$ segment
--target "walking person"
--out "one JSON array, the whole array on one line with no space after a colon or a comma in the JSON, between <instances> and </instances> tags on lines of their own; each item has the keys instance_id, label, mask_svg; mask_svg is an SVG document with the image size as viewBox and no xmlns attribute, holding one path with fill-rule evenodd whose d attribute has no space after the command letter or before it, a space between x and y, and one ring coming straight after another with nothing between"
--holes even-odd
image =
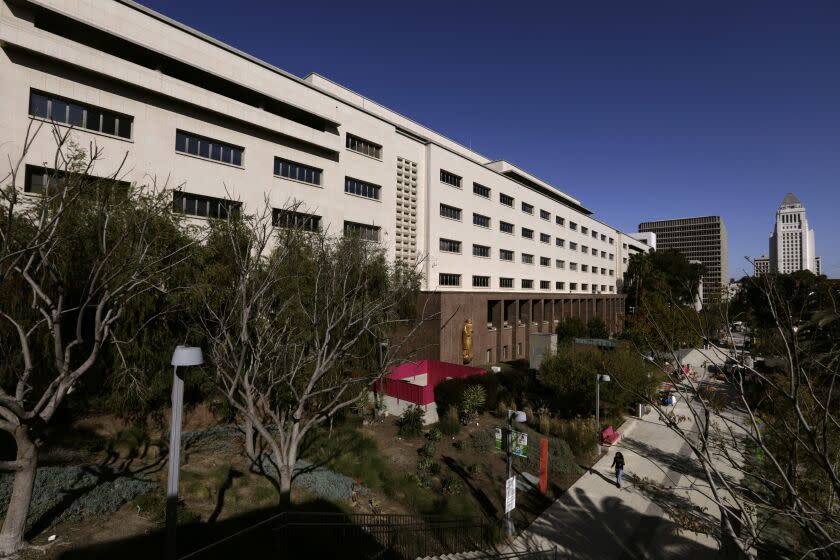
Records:
<instances>
[{"instance_id":1,"label":"walking person","mask_svg":"<svg viewBox=\"0 0 840 560\"><path fill-rule=\"evenodd\" d=\"M615 467L616 481L616 486L621 489L621 484L624 472L625 461L622 452L617 452L614 457L611 467Z\"/></svg>"}]
</instances>

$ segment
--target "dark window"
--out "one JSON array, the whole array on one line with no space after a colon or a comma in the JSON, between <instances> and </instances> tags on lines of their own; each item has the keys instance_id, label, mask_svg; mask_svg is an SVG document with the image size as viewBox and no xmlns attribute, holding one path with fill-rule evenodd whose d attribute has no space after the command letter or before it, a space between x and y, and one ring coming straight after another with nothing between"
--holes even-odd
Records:
<instances>
[{"instance_id":1,"label":"dark window","mask_svg":"<svg viewBox=\"0 0 840 560\"><path fill-rule=\"evenodd\" d=\"M521 210L526 213L529 214L533 214L534 210L534 209L533 205L522 202L521 205Z\"/></svg>"},{"instance_id":2,"label":"dark window","mask_svg":"<svg viewBox=\"0 0 840 560\"><path fill-rule=\"evenodd\" d=\"M514 198L503 193L500 193L500 203L507 206L513 207L514 203Z\"/></svg>"},{"instance_id":3,"label":"dark window","mask_svg":"<svg viewBox=\"0 0 840 560\"><path fill-rule=\"evenodd\" d=\"M499 283L500 288L513 288L513 279L511 278L501 278L500 276Z\"/></svg>"},{"instance_id":4,"label":"dark window","mask_svg":"<svg viewBox=\"0 0 840 560\"><path fill-rule=\"evenodd\" d=\"M563 217L557 216L556 215L555 220L557 225L564 226L565 224L565 220Z\"/></svg>"},{"instance_id":5,"label":"dark window","mask_svg":"<svg viewBox=\"0 0 840 560\"><path fill-rule=\"evenodd\" d=\"M483 257L490 258L490 247L476 244L473 244L473 256Z\"/></svg>"},{"instance_id":6,"label":"dark window","mask_svg":"<svg viewBox=\"0 0 840 560\"><path fill-rule=\"evenodd\" d=\"M556 268L560 269L564 269L565 267L565 262L564 260L556 259L555 262Z\"/></svg>"},{"instance_id":7,"label":"dark window","mask_svg":"<svg viewBox=\"0 0 840 560\"><path fill-rule=\"evenodd\" d=\"M348 177L345 177L345 193L351 194L377 200L379 201L381 186Z\"/></svg>"},{"instance_id":8,"label":"dark window","mask_svg":"<svg viewBox=\"0 0 840 560\"><path fill-rule=\"evenodd\" d=\"M522 227L521 230L522 237L529 239L533 239L534 232L530 229Z\"/></svg>"},{"instance_id":9,"label":"dark window","mask_svg":"<svg viewBox=\"0 0 840 560\"><path fill-rule=\"evenodd\" d=\"M351 150L377 159L381 159L381 154L382 146L373 142L348 134L346 136L346 147Z\"/></svg>"},{"instance_id":10,"label":"dark window","mask_svg":"<svg viewBox=\"0 0 840 560\"><path fill-rule=\"evenodd\" d=\"M30 95L30 100L29 113L30 115L42 118L48 118L49 112L48 104L49 100L47 96L33 92Z\"/></svg>"},{"instance_id":11,"label":"dark window","mask_svg":"<svg viewBox=\"0 0 840 560\"><path fill-rule=\"evenodd\" d=\"M534 256L530 254L526 254L522 253L521 258L522 263L527 264L533 264L533 262Z\"/></svg>"},{"instance_id":12,"label":"dark window","mask_svg":"<svg viewBox=\"0 0 840 560\"><path fill-rule=\"evenodd\" d=\"M473 213L473 224L478 226L485 227L489 228L491 224L491 219L490 217L475 213Z\"/></svg>"},{"instance_id":13,"label":"dark window","mask_svg":"<svg viewBox=\"0 0 840 560\"><path fill-rule=\"evenodd\" d=\"M462 211L461 209L444 204L440 203L440 216L460 221L461 219Z\"/></svg>"},{"instance_id":14,"label":"dark window","mask_svg":"<svg viewBox=\"0 0 840 560\"><path fill-rule=\"evenodd\" d=\"M556 238L555 241L556 246L560 247L564 247L565 243L565 241L564 240L560 238Z\"/></svg>"},{"instance_id":15,"label":"dark window","mask_svg":"<svg viewBox=\"0 0 840 560\"><path fill-rule=\"evenodd\" d=\"M379 242L380 236L380 227L371 225L345 221L344 224L344 234L347 236L357 236L367 241Z\"/></svg>"},{"instance_id":16,"label":"dark window","mask_svg":"<svg viewBox=\"0 0 840 560\"><path fill-rule=\"evenodd\" d=\"M555 284L556 289L559 290L564 290L565 288L565 282L559 281L558 280Z\"/></svg>"},{"instance_id":17,"label":"dark window","mask_svg":"<svg viewBox=\"0 0 840 560\"><path fill-rule=\"evenodd\" d=\"M319 216L295 211L280 209L273 209L273 225L276 227L301 229L307 231L315 232L320 231L321 217Z\"/></svg>"},{"instance_id":18,"label":"dark window","mask_svg":"<svg viewBox=\"0 0 840 560\"><path fill-rule=\"evenodd\" d=\"M455 253L461 253L461 242L459 241L441 238L439 247L441 251Z\"/></svg>"},{"instance_id":19,"label":"dark window","mask_svg":"<svg viewBox=\"0 0 840 560\"><path fill-rule=\"evenodd\" d=\"M569 245L570 250L576 251L578 246L576 242L570 242Z\"/></svg>"},{"instance_id":20,"label":"dark window","mask_svg":"<svg viewBox=\"0 0 840 560\"><path fill-rule=\"evenodd\" d=\"M212 218L227 219L231 217L238 217L241 207L241 202L219 198L193 194L180 191L176 191L173 195L173 211L179 213L195 216Z\"/></svg>"},{"instance_id":21,"label":"dark window","mask_svg":"<svg viewBox=\"0 0 840 560\"><path fill-rule=\"evenodd\" d=\"M28 165L25 167L24 187L24 191L28 193L41 194L48 188L56 188L56 183L66 178L72 179L75 183L69 184L57 185L60 188L72 188L77 184L81 186L92 184L97 185L102 184L111 187L119 187L127 190L131 184L128 182L60 171L57 172L50 168Z\"/></svg>"},{"instance_id":22,"label":"dark window","mask_svg":"<svg viewBox=\"0 0 840 560\"><path fill-rule=\"evenodd\" d=\"M461 188L462 177L449 172L442 169L440 171L440 178L441 182L445 183L458 188Z\"/></svg>"},{"instance_id":23,"label":"dark window","mask_svg":"<svg viewBox=\"0 0 840 560\"><path fill-rule=\"evenodd\" d=\"M572 291L577 290L577 283L570 283L570 290Z\"/></svg>"},{"instance_id":24,"label":"dark window","mask_svg":"<svg viewBox=\"0 0 840 560\"><path fill-rule=\"evenodd\" d=\"M540 281L540 289L545 290L549 290L550 288L550 281L544 280L542 281Z\"/></svg>"},{"instance_id":25,"label":"dark window","mask_svg":"<svg viewBox=\"0 0 840 560\"><path fill-rule=\"evenodd\" d=\"M176 133L176 151L228 164L241 165L242 159L243 148L234 146L212 139L200 136L187 132L178 130Z\"/></svg>"},{"instance_id":26,"label":"dark window","mask_svg":"<svg viewBox=\"0 0 840 560\"><path fill-rule=\"evenodd\" d=\"M502 221L500 223L500 230L505 233L512 234L514 233L514 226L513 224Z\"/></svg>"},{"instance_id":27,"label":"dark window","mask_svg":"<svg viewBox=\"0 0 840 560\"><path fill-rule=\"evenodd\" d=\"M521 287L524 289L533 289L533 280L527 279L522 279L521 282Z\"/></svg>"},{"instance_id":28,"label":"dark window","mask_svg":"<svg viewBox=\"0 0 840 560\"><path fill-rule=\"evenodd\" d=\"M510 250L502 249L501 250L500 248L499 255L500 260L509 261L513 261L514 257L514 252Z\"/></svg>"},{"instance_id":29,"label":"dark window","mask_svg":"<svg viewBox=\"0 0 840 560\"><path fill-rule=\"evenodd\" d=\"M588 233L588 228L585 226L581 226L581 233L585 235L586 234Z\"/></svg>"},{"instance_id":30,"label":"dark window","mask_svg":"<svg viewBox=\"0 0 840 560\"><path fill-rule=\"evenodd\" d=\"M551 237L549 234L541 233L540 236L540 241L543 243L550 243Z\"/></svg>"},{"instance_id":31,"label":"dark window","mask_svg":"<svg viewBox=\"0 0 840 560\"><path fill-rule=\"evenodd\" d=\"M491 188L481 185L477 183L473 183L473 192L477 195L486 198L490 199Z\"/></svg>"},{"instance_id":32,"label":"dark window","mask_svg":"<svg viewBox=\"0 0 840 560\"><path fill-rule=\"evenodd\" d=\"M472 276L472 283L473 287L490 287L490 276Z\"/></svg>"},{"instance_id":33,"label":"dark window","mask_svg":"<svg viewBox=\"0 0 840 560\"><path fill-rule=\"evenodd\" d=\"M321 185L322 170L287 160L275 157L274 164L274 174L283 177L316 185Z\"/></svg>"},{"instance_id":34,"label":"dark window","mask_svg":"<svg viewBox=\"0 0 840 560\"><path fill-rule=\"evenodd\" d=\"M130 138L133 117L110 111L103 110L86 104L73 101L49 94L31 90L30 95L29 114L36 117L52 119L56 122L107 134L115 135L125 138Z\"/></svg>"},{"instance_id":35,"label":"dark window","mask_svg":"<svg viewBox=\"0 0 840 560\"><path fill-rule=\"evenodd\" d=\"M551 221L550 220L551 215L550 212L544 210L540 210L540 215L541 219L547 220Z\"/></svg>"},{"instance_id":36,"label":"dark window","mask_svg":"<svg viewBox=\"0 0 840 560\"><path fill-rule=\"evenodd\" d=\"M540 257L540 265L543 266L550 266L551 259L548 257Z\"/></svg>"},{"instance_id":37,"label":"dark window","mask_svg":"<svg viewBox=\"0 0 840 560\"><path fill-rule=\"evenodd\" d=\"M439 273L439 284L442 286L461 286L461 275L459 274Z\"/></svg>"},{"instance_id":38,"label":"dark window","mask_svg":"<svg viewBox=\"0 0 840 560\"><path fill-rule=\"evenodd\" d=\"M577 230L577 223L573 222L569 222L569 225L570 229L575 230Z\"/></svg>"}]
</instances>

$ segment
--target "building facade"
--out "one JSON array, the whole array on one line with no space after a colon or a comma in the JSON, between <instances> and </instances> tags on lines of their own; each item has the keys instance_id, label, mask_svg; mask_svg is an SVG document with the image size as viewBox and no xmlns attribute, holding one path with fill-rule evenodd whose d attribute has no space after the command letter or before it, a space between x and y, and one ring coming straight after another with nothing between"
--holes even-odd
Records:
<instances>
[{"instance_id":1,"label":"building facade","mask_svg":"<svg viewBox=\"0 0 840 560\"><path fill-rule=\"evenodd\" d=\"M765 255L761 255L763 256L757 257L753 260L754 268L754 275L757 276L770 273L770 259Z\"/></svg>"},{"instance_id":2,"label":"building facade","mask_svg":"<svg viewBox=\"0 0 840 560\"><path fill-rule=\"evenodd\" d=\"M726 229L721 216L697 217L645 222L639 224L639 232L653 232L656 236L657 250L676 249L688 259L700 262L704 266L702 303L706 305L720 300L726 293L729 280L728 269L728 242Z\"/></svg>"},{"instance_id":3,"label":"building facade","mask_svg":"<svg viewBox=\"0 0 840 560\"><path fill-rule=\"evenodd\" d=\"M629 254L650 248L597 219L581 201L508 162L489 158L315 73L300 79L129 0L0 0L0 159L16 161L33 134L16 187L25 193L37 193L56 153L49 127L73 128L72 137L83 147L95 142L103 151L91 174L106 176L121 167L125 181L148 182L153 178L179 188L172 196L175 209L198 220L225 217L233 206L255 211L270 203L278 227L303 220L311 227L333 233L356 232L384 244L391 258L418 262L424 272L423 292L449 321L442 322L424 357L453 361L461 359L449 346L460 340L460 327L468 317L478 326L476 337L489 351L476 356L478 363L527 356L527 344L515 328L520 317L528 332L542 332L567 315L602 316L614 332L622 327L623 296L619 293Z\"/></svg>"},{"instance_id":4,"label":"building facade","mask_svg":"<svg viewBox=\"0 0 840 560\"><path fill-rule=\"evenodd\" d=\"M809 226L805 208L798 198L792 193L787 193L779 207L776 213L775 227L769 241L770 268L772 272L785 274L803 270L807 270L820 275L818 259L815 253L815 244L814 231Z\"/></svg>"}]
</instances>

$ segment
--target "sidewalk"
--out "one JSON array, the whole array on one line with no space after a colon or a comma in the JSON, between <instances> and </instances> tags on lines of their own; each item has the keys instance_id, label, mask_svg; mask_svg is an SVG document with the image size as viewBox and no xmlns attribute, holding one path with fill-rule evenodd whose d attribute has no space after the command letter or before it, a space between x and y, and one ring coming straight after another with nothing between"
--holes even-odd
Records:
<instances>
[{"instance_id":1,"label":"sidewalk","mask_svg":"<svg viewBox=\"0 0 840 560\"><path fill-rule=\"evenodd\" d=\"M640 419L632 418L623 424L621 441L615 446L538 518L512 544L513 551L536 550L557 547L559 557L607 560L674 558L711 559L716 557L718 546L714 539L706 535L677 529L675 518L683 525L695 523L714 528L719 521L717 510L701 492L702 486L696 479L701 473L689 471L695 463L689 459L689 446L659 421L655 411ZM610 467L616 451L622 451L626 462L625 480L621 489L616 488L614 472ZM679 401L675 406L675 415L687 414L687 405Z\"/></svg>"}]
</instances>

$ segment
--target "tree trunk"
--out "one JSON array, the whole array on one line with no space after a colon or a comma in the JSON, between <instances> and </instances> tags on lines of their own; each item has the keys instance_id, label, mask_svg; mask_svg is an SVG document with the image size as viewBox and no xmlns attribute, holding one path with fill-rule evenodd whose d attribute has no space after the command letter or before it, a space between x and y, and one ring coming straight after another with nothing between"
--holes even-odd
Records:
<instances>
[{"instance_id":1,"label":"tree trunk","mask_svg":"<svg viewBox=\"0 0 840 560\"><path fill-rule=\"evenodd\" d=\"M36 447L29 437L27 426L23 425L17 427L13 435L15 439L17 450L16 459L21 465L21 469L15 472L9 504L0 534L0 555L9 555L20 549L24 543L24 533L34 485L37 463L37 452Z\"/></svg>"},{"instance_id":2,"label":"tree trunk","mask_svg":"<svg viewBox=\"0 0 840 560\"><path fill-rule=\"evenodd\" d=\"M276 458L280 476L280 505L285 508L291 505L291 487L295 464L297 459L297 449L290 449L282 462L278 460L279 456L276 455Z\"/></svg>"},{"instance_id":3,"label":"tree trunk","mask_svg":"<svg viewBox=\"0 0 840 560\"><path fill-rule=\"evenodd\" d=\"M255 431L253 422L247 417L244 424L245 444L245 450L248 457L253 461L257 460L254 442L255 442Z\"/></svg>"}]
</instances>

